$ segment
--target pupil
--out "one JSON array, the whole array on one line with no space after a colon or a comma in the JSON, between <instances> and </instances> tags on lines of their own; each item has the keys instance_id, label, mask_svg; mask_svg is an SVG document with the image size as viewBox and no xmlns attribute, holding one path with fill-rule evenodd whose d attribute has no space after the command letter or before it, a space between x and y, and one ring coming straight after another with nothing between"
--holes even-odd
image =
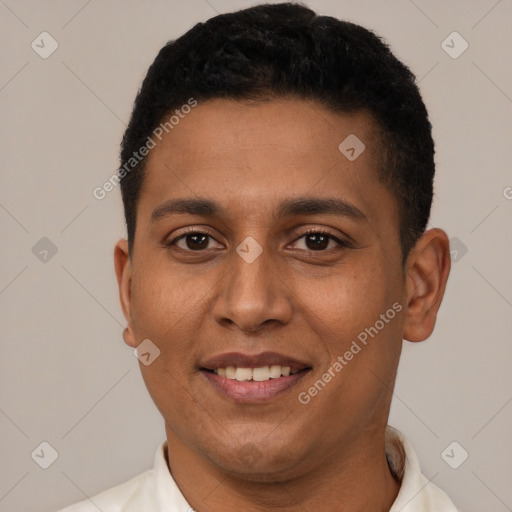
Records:
<instances>
[{"instance_id":1,"label":"pupil","mask_svg":"<svg viewBox=\"0 0 512 512\"><path fill-rule=\"evenodd\" d=\"M307 242L308 248L315 250L321 249L325 249L328 245L329 238L327 236L320 234L311 234L307 236ZM208 235L204 234L191 234L186 237L188 249L204 249L207 245L207 239ZM312 241L312 244L308 243ZM202 239L199 241L197 240Z\"/></svg>"},{"instance_id":2,"label":"pupil","mask_svg":"<svg viewBox=\"0 0 512 512\"><path fill-rule=\"evenodd\" d=\"M187 245L189 249L205 248L207 245L207 239L208 235L204 234L192 234L187 236ZM196 243L197 239L198 239L202 238L202 242ZM191 243L190 244L190 240L195 240ZM206 239L206 244L204 244L204 243Z\"/></svg>"},{"instance_id":3,"label":"pupil","mask_svg":"<svg viewBox=\"0 0 512 512\"><path fill-rule=\"evenodd\" d=\"M312 234L308 235L307 240L313 240L313 247L310 247L308 243L306 242L308 246L308 248L315 250L316 249L324 249L327 247L328 243L328 237L324 235L320 234Z\"/></svg>"}]
</instances>

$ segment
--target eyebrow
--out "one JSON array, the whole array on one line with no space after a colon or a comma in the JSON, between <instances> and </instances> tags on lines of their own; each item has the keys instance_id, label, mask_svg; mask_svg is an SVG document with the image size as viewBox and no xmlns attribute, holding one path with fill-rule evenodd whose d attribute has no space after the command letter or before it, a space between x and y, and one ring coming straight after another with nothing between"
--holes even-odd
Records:
<instances>
[{"instance_id":1,"label":"eyebrow","mask_svg":"<svg viewBox=\"0 0 512 512\"><path fill-rule=\"evenodd\" d=\"M355 206L339 198L322 198L303 196L282 201L274 212L274 216L275 220L279 220L293 216L323 214L331 214L349 218L361 222L368 222L367 216L359 209ZM197 215L207 217L221 217L226 215L224 208L218 203L212 200L204 198L181 198L167 200L155 209L151 216L151 222L154 222L164 217L175 214L186 214Z\"/></svg>"}]
</instances>

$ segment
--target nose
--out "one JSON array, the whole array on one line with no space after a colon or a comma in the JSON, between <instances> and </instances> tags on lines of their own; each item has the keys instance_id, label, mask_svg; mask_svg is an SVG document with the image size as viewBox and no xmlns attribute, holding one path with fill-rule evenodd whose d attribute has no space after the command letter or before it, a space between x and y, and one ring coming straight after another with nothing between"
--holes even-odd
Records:
<instances>
[{"instance_id":1,"label":"nose","mask_svg":"<svg viewBox=\"0 0 512 512\"><path fill-rule=\"evenodd\" d=\"M276 264L272 262L272 256L264 248L262 252L254 261L246 260L234 251L230 259L225 263L231 267L219 286L221 290L214 305L213 312L215 320L225 326L236 325L240 330L253 333L260 331L263 327L273 323L284 325L290 321L292 313L291 291L287 286Z\"/></svg>"}]
</instances>

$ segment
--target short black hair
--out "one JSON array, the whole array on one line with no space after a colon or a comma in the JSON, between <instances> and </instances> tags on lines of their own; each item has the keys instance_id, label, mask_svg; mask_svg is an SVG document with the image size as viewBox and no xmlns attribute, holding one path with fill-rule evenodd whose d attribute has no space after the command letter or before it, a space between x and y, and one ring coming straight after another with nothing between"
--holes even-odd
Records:
<instances>
[{"instance_id":1,"label":"short black hair","mask_svg":"<svg viewBox=\"0 0 512 512\"><path fill-rule=\"evenodd\" d=\"M333 111L343 113L368 112L377 124L382 151L379 178L388 185L396 199L400 217L399 233L404 261L411 248L427 227L433 197L434 159L434 146L428 114L411 71L393 55L388 45L373 32L356 24L317 14L300 3L261 4L231 13L219 15L196 25L179 38L168 42L160 51L149 69L136 98L130 121L122 140L120 178L129 245L132 255L135 234L137 205L144 181L146 157L133 160L133 154L146 145L154 131L170 113L188 103L216 98L239 100L266 100L278 97L292 97L317 101Z\"/></svg>"}]
</instances>

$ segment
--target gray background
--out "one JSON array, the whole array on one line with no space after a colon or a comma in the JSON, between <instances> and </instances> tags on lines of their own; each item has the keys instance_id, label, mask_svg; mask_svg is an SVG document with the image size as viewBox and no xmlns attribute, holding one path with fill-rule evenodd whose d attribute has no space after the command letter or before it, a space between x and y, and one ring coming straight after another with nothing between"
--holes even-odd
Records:
<instances>
[{"instance_id":1,"label":"gray background","mask_svg":"<svg viewBox=\"0 0 512 512\"><path fill-rule=\"evenodd\" d=\"M0 511L49 512L121 482L152 466L156 446L164 439L163 422L144 387L135 357L122 340L123 317L119 306L112 259L114 242L125 234L119 190L112 191L102 202L94 198L91 191L104 183L117 167L118 145L141 80L161 45L214 14L252 5L252 1L217 0L161 1L58 1L48 2L0 0L0 37L2 60L0 75L1 161L0 218L1 222L0 321L2 327L0 389ZM511 0L451 1L396 0L387 2L318 0L305 3L323 13L354 21L379 32L417 76L433 123L437 149L437 193L431 223L444 228L453 240L453 267L435 333L427 343L405 344L390 421L409 437L419 456L425 475L449 493L460 509L468 512L512 510L511 462L512 446L511 316L512 311L511 232L512 193L511 156L512 95L510 57L512 6ZM41 58L30 45L45 30L60 44L48 59ZM455 30L470 44L458 58L451 58L440 44ZM51 456L47 448L39 458L30 454L46 440L60 455L46 471L36 464ZM464 448L470 457L455 470L440 455L452 441L460 443L448 451L452 464L460 463ZM58 252L45 254L45 237L51 240ZM461 40L448 39L448 44L460 50Z\"/></svg>"}]
</instances>

